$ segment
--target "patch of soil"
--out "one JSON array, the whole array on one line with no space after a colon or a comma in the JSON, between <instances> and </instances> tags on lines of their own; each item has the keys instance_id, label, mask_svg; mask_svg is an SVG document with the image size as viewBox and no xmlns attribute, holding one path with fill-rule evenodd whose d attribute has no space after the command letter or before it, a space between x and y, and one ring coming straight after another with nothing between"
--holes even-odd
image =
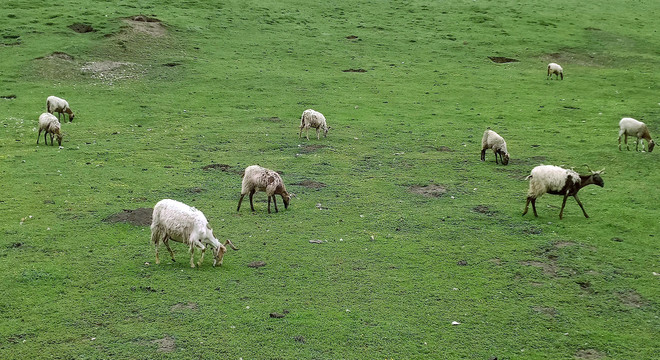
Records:
<instances>
[{"instance_id":1,"label":"patch of soil","mask_svg":"<svg viewBox=\"0 0 660 360\"><path fill-rule=\"evenodd\" d=\"M475 212L484 214L490 216L494 215L494 212L490 211L488 207L484 205L479 205L473 208L474 213Z\"/></svg>"},{"instance_id":2,"label":"patch of soil","mask_svg":"<svg viewBox=\"0 0 660 360\"><path fill-rule=\"evenodd\" d=\"M219 164L213 163L202 167L202 170L212 170L219 169L224 172L232 173L236 174L240 174L242 175L244 170L231 167L230 165L224 164Z\"/></svg>"},{"instance_id":3,"label":"patch of soil","mask_svg":"<svg viewBox=\"0 0 660 360\"><path fill-rule=\"evenodd\" d=\"M581 290L582 290L586 291L591 292L591 283L587 281L577 281L576 283L580 286Z\"/></svg>"},{"instance_id":4,"label":"patch of soil","mask_svg":"<svg viewBox=\"0 0 660 360\"><path fill-rule=\"evenodd\" d=\"M350 68L352 69L346 69L341 71L346 72L351 72L362 73L367 72L366 70L361 68L356 69Z\"/></svg>"},{"instance_id":5,"label":"patch of soil","mask_svg":"<svg viewBox=\"0 0 660 360\"><path fill-rule=\"evenodd\" d=\"M163 64L163 66L170 67L174 67L182 65L181 63L175 62L171 62Z\"/></svg>"},{"instance_id":6,"label":"patch of soil","mask_svg":"<svg viewBox=\"0 0 660 360\"><path fill-rule=\"evenodd\" d=\"M15 99L16 97L15 93L10 95L4 95L0 96L0 98L5 99Z\"/></svg>"},{"instance_id":7,"label":"patch of soil","mask_svg":"<svg viewBox=\"0 0 660 360\"><path fill-rule=\"evenodd\" d=\"M310 153L311 153L320 149L326 147L326 145L303 145L305 146L300 146L299 153L305 153L303 154Z\"/></svg>"},{"instance_id":8,"label":"patch of soil","mask_svg":"<svg viewBox=\"0 0 660 360\"><path fill-rule=\"evenodd\" d=\"M304 336L298 335L299 336L294 336L293 339L297 342L303 343L303 344L305 343L305 339Z\"/></svg>"},{"instance_id":9,"label":"patch of soil","mask_svg":"<svg viewBox=\"0 0 660 360\"><path fill-rule=\"evenodd\" d=\"M187 191L191 193L200 193L206 191L206 190L199 187L192 187L194 188L189 188Z\"/></svg>"},{"instance_id":10,"label":"patch of soil","mask_svg":"<svg viewBox=\"0 0 660 360\"><path fill-rule=\"evenodd\" d=\"M83 74L89 74L94 79L112 82L110 81L125 79L134 79L146 71L142 70L143 66L135 63L128 62L106 61L98 61L94 62L86 62L80 68Z\"/></svg>"},{"instance_id":11,"label":"patch of soil","mask_svg":"<svg viewBox=\"0 0 660 360\"><path fill-rule=\"evenodd\" d=\"M358 39L358 36L352 35L348 35L350 36L346 36L346 39L354 40L352 39Z\"/></svg>"},{"instance_id":12,"label":"patch of soil","mask_svg":"<svg viewBox=\"0 0 660 360\"><path fill-rule=\"evenodd\" d=\"M276 122L280 122L282 120L278 117L275 116L271 117L258 117L257 119L264 121Z\"/></svg>"},{"instance_id":13,"label":"patch of soil","mask_svg":"<svg viewBox=\"0 0 660 360\"><path fill-rule=\"evenodd\" d=\"M487 57L492 61L496 63L504 63L519 62L519 60L511 58L503 57L489 57L491 56Z\"/></svg>"},{"instance_id":14,"label":"patch of soil","mask_svg":"<svg viewBox=\"0 0 660 360\"><path fill-rule=\"evenodd\" d=\"M78 33L85 33L97 31L90 25L81 23L75 23L73 24L68 26L69 28Z\"/></svg>"},{"instance_id":15,"label":"patch of soil","mask_svg":"<svg viewBox=\"0 0 660 360\"><path fill-rule=\"evenodd\" d=\"M66 53L56 51L49 55L42 57L35 58L38 60L43 60L41 59L49 60L60 59L58 60L73 61L74 57Z\"/></svg>"},{"instance_id":16,"label":"patch of soil","mask_svg":"<svg viewBox=\"0 0 660 360\"><path fill-rule=\"evenodd\" d=\"M127 223L137 226L151 226L152 218L153 208L139 208L134 210L128 210L126 209L119 213L112 215L102 220L105 222L116 223L122 222Z\"/></svg>"},{"instance_id":17,"label":"patch of soil","mask_svg":"<svg viewBox=\"0 0 660 360\"><path fill-rule=\"evenodd\" d=\"M623 239L618 237L614 237L610 239L613 241L618 242L623 242Z\"/></svg>"},{"instance_id":18,"label":"patch of soil","mask_svg":"<svg viewBox=\"0 0 660 360\"><path fill-rule=\"evenodd\" d=\"M647 302L641 295L634 291L631 291L623 293L617 293L617 296L624 305L635 308L639 308L647 305Z\"/></svg>"},{"instance_id":19,"label":"patch of soil","mask_svg":"<svg viewBox=\"0 0 660 360\"><path fill-rule=\"evenodd\" d=\"M501 259L499 258L492 258L494 259L490 259L489 261L494 264L499 266L500 264L501 266Z\"/></svg>"},{"instance_id":20,"label":"patch of soil","mask_svg":"<svg viewBox=\"0 0 660 360\"><path fill-rule=\"evenodd\" d=\"M272 318L283 318L287 315L286 314L276 313L278 312L273 312L268 315Z\"/></svg>"},{"instance_id":21,"label":"patch of soil","mask_svg":"<svg viewBox=\"0 0 660 360\"><path fill-rule=\"evenodd\" d=\"M16 242L11 244L7 247L12 248L19 248L23 246L24 244L20 242Z\"/></svg>"},{"instance_id":22,"label":"patch of soil","mask_svg":"<svg viewBox=\"0 0 660 360\"><path fill-rule=\"evenodd\" d=\"M535 267L540 268L542 269L544 274L547 275L552 276L556 276L557 268L555 264L553 263L546 263L538 261L524 261L520 264L527 266L531 266Z\"/></svg>"},{"instance_id":23,"label":"patch of soil","mask_svg":"<svg viewBox=\"0 0 660 360\"><path fill-rule=\"evenodd\" d=\"M577 359L588 359L593 360L605 358L606 356L605 354L595 349L581 349L576 352L575 357Z\"/></svg>"},{"instance_id":24,"label":"patch of soil","mask_svg":"<svg viewBox=\"0 0 660 360\"><path fill-rule=\"evenodd\" d=\"M309 188L317 189L322 188L326 186L327 185L323 183L310 180L304 180L300 182L292 184L293 185L297 185Z\"/></svg>"},{"instance_id":25,"label":"patch of soil","mask_svg":"<svg viewBox=\"0 0 660 360\"><path fill-rule=\"evenodd\" d=\"M466 260L461 260L457 262L457 265L462 266L467 266L468 264Z\"/></svg>"},{"instance_id":26,"label":"patch of soil","mask_svg":"<svg viewBox=\"0 0 660 360\"><path fill-rule=\"evenodd\" d=\"M430 184L426 186L413 186L409 187L409 191L413 193L429 197L439 197L447 193L447 188L442 185Z\"/></svg>"},{"instance_id":27,"label":"patch of soil","mask_svg":"<svg viewBox=\"0 0 660 360\"><path fill-rule=\"evenodd\" d=\"M250 263L246 266L253 268L259 268L264 266L267 264L263 261L255 261Z\"/></svg>"},{"instance_id":28,"label":"patch of soil","mask_svg":"<svg viewBox=\"0 0 660 360\"><path fill-rule=\"evenodd\" d=\"M138 15L123 20L123 22L129 25L131 31L144 34L155 37L163 37L167 34L167 30L163 24L157 19L148 17L142 15Z\"/></svg>"},{"instance_id":29,"label":"patch of soil","mask_svg":"<svg viewBox=\"0 0 660 360\"><path fill-rule=\"evenodd\" d=\"M558 313L556 309L551 307L545 307L538 306L531 308L538 313L546 315L553 317L555 317L557 314Z\"/></svg>"},{"instance_id":30,"label":"patch of soil","mask_svg":"<svg viewBox=\"0 0 660 360\"><path fill-rule=\"evenodd\" d=\"M187 302L189 303L178 303L174 305L170 308L170 311L175 312L173 311L190 310L194 310L194 311L198 310L198 306L196 303L192 302Z\"/></svg>"},{"instance_id":31,"label":"patch of soil","mask_svg":"<svg viewBox=\"0 0 660 360\"><path fill-rule=\"evenodd\" d=\"M558 248L562 248L577 245L573 242L567 241L560 241L553 244L554 247L560 249Z\"/></svg>"},{"instance_id":32,"label":"patch of soil","mask_svg":"<svg viewBox=\"0 0 660 360\"><path fill-rule=\"evenodd\" d=\"M152 343L158 344L158 348L157 351L159 352L168 353L172 352L176 350L175 341L174 337L169 336L165 336L165 337L161 339L153 340Z\"/></svg>"}]
</instances>

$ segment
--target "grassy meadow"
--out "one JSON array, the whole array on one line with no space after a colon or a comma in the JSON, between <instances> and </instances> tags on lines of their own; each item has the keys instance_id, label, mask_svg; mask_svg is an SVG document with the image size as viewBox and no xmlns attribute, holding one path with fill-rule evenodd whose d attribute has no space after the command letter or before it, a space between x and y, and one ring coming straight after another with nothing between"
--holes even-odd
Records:
<instances>
[{"instance_id":1,"label":"grassy meadow","mask_svg":"<svg viewBox=\"0 0 660 360\"><path fill-rule=\"evenodd\" d=\"M653 359L659 357L660 309L659 154L617 149L618 121L626 115L647 123L652 136L660 137L660 40L657 25L660 3L651 0L590 2L496 1L178 1L4 0L0 5L0 294L0 359L493 359ZM148 225L114 221L119 216L135 220L134 210L151 207L164 197L179 200L203 211L220 240L231 239L241 250L228 252L221 267L214 268L209 253L202 267L190 269L186 246L174 242L175 263L162 245L157 266ZM539 217L522 216L531 168L540 164L560 165L583 173L604 168L605 187L587 186L578 193L590 218L586 219L573 199L567 201L563 221L558 218L562 197L547 194L537 201ZM246 200L238 213L242 169L254 163L280 172L293 198L288 209L267 214L265 193L256 193L254 214ZM36 144L38 119L50 94L66 98L75 114L74 122L63 122L63 147ZM506 139L511 158L509 166L496 165L492 151L480 162L481 135L488 126ZM309 107L324 113L331 128L326 139L298 137L301 112ZM551 61L564 66L564 80L546 80L546 66ZM70 25L87 24L94 30L78 34ZM507 57L518 61L497 64L488 57ZM265 267L247 266L261 260Z\"/></svg>"}]
</instances>

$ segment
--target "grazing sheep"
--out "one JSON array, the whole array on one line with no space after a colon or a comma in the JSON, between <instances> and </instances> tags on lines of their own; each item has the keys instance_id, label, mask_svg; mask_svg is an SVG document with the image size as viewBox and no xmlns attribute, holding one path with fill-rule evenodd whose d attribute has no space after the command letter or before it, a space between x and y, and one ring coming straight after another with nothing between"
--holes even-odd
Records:
<instances>
[{"instance_id":1,"label":"grazing sheep","mask_svg":"<svg viewBox=\"0 0 660 360\"><path fill-rule=\"evenodd\" d=\"M170 247L168 241L172 240L183 243L189 246L190 258L190 264L193 269L195 265L193 260L195 247L201 249L201 257L196 265L201 266L207 244L213 248L214 256L213 266L222 265L223 257L227 250L225 245L229 245L233 250L238 250L229 239L223 244L213 236L213 231L203 213L195 208L174 200L169 199L165 199L158 202L155 206L153 212L151 230L151 239L155 246L156 256L156 264L159 264L158 248L161 240L165 245L171 255L172 261L175 261L173 252Z\"/></svg>"},{"instance_id":2,"label":"grazing sheep","mask_svg":"<svg viewBox=\"0 0 660 360\"><path fill-rule=\"evenodd\" d=\"M265 191L268 197L268 213L270 213L270 202L272 198L276 213L278 210L275 195L281 195L286 210L288 208L290 197L280 176L277 172L255 165L253 165L246 168L243 175L241 195L238 204L237 210L239 212L244 195L249 193L249 195L251 210L254 211L253 200L253 196L256 191Z\"/></svg>"},{"instance_id":3,"label":"grazing sheep","mask_svg":"<svg viewBox=\"0 0 660 360\"><path fill-rule=\"evenodd\" d=\"M619 129L618 144L619 150L621 150L621 136L624 135L624 141L628 150L629 148L627 141L627 136L635 136L636 151L638 151L639 142L642 142L642 152L644 149L644 144L642 140L647 140L647 149L649 153L653 150L655 144L653 140L650 135L648 128L646 124L635 119L626 117L627 118L622 118L619 124L620 130Z\"/></svg>"},{"instance_id":4,"label":"grazing sheep","mask_svg":"<svg viewBox=\"0 0 660 360\"><path fill-rule=\"evenodd\" d=\"M547 75L551 80L553 73L556 77L558 80L560 76L562 81L563 79L563 68L559 65L555 63L549 63L547 69Z\"/></svg>"},{"instance_id":5,"label":"grazing sheep","mask_svg":"<svg viewBox=\"0 0 660 360\"><path fill-rule=\"evenodd\" d=\"M61 132L59 120L54 115L47 113L42 113L39 118L39 124L38 133L37 144L39 144L40 135L43 130L44 132L44 140L47 146L47 134L50 134L51 144L53 146L53 137L55 136L58 141L58 146L61 146L63 136Z\"/></svg>"},{"instance_id":6,"label":"grazing sheep","mask_svg":"<svg viewBox=\"0 0 660 360\"><path fill-rule=\"evenodd\" d=\"M319 133L321 129L324 131L324 137L326 137L328 132L329 127L327 126L325 117L321 113L311 109L307 109L302 113L301 120L299 137L300 139L303 129L307 130L306 131L306 137L309 141L308 132L310 127L315 128L317 135L317 139L320 139L320 135Z\"/></svg>"},{"instance_id":7,"label":"grazing sheep","mask_svg":"<svg viewBox=\"0 0 660 360\"><path fill-rule=\"evenodd\" d=\"M58 113L58 119L65 113L69 114L69 122L72 122L74 115L72 111L69 106L68 102L65 100L55 96L49 96L47 99L47 112L52 114L56 112Z\"/></svg>"},{"instance_id":8,"label":"grazing sheep","mask_svg":"<svg viewBox=\"0 0 660 360\"><path fill-rule=\"evenodd\" d=\"M565 205L568 196L573 196L582 210L586 218L589 217L577 195L578 191L585 186L593 184L603 187L604 183L600 175L604 170L593 172L589 175L581 175L574 171L551 165L541 165L534 168L526 179L531 179L526 203L523 216L527 213L529 204L531 201L535 217L538 217L535 205L536 199L546 193L564 196L561 209L558 217L562 219Z\"/></svg>"},{"instance_id":9,"label":"grazing sheep","mask_svg":"<svg viewBox=\"0 0 660 360\"><path fill-rule=\"evenodd\" d=\"M507 152L507 148L505 140L501 136L495 132L491 130L486 130L483 135L482 140L481 161L485 161L485 154L487 149L492 149L495 155L496 163L497 165L498 161L498 154L500 157L501 161L503 165L507 165L509 161L509 153Z\"/></svg>"}]
</instances>

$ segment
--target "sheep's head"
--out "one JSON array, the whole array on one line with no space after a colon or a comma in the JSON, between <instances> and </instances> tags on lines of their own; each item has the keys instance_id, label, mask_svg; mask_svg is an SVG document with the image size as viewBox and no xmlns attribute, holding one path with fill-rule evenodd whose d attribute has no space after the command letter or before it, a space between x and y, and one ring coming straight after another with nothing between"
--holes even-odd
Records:
<instances>
[{"instance_id":1,"label":"sheep's head","mask_svg":"<svg viewBox=\"0 0 660 360\"><path fill-rule=\"evenodd\" d=\"M510 157L508 152L504 152L502 157L502 161L503 165L507 165L509 161Z\"/></svg>"},{"instance_id":2,"label":"sheep's head","mask_svg":"<svg viewBox=\"0 0 660 360\"><path fill-rule=\"evenodd\" d=\"M326 124L324 127L323 125L324 137L327 137L327 134L330 127L329 128Z\"/></svg>"},{"instance_id":3,"label":"sheep's head","mask_svg":"<svg viewBox=\"0 0 660 360\"><path fill-rule=\"evenodd\" d=\"M226 246L228 245L234 250L239 250L228 238L224 244L225 245L221 244L214 250L214 261L213 265L214 267L217 265L222 266L223 258L227 250Z\"/></svg>"},{"instance_id":4,"label":"sheep's head","mask_svg":"<svg viewBox=\"0 0 660 360\"><path fill-rule=\"evenodd\" d=\"M72 122L74 118L74 115L72 111L70 114L69 112L69 122Z\"/></svg>"},{"instance_id":5,"label":"sheep's head","mask_svg":"<svg viewBox=\"0 0 660 360\"><path fill-rule=\"evenodd\" d=\"M288 209L289 204L291 197L289 193L285 191L283 191L281 195L284 203L285 209Z\"/></svg>"},{"instance_id":6,"label":"sheep's head","mask_svg":"<svg viewBox=\"0 0 660 360\"><path fill-rule=\"evenodd\" d=\"M651 139L648 143L648 151L649 153L652 152L655 145L655 142L652 140Z\"/></svg>"},{"instance_id":7,"label":"sheep's head","mask_svg":"<svg viewBox=\"0 0 660 360\"><path fill-rule=\"evenodd\" d=\"M58 146L61 146L62 140L63 138L63 134L59 133L57 133L55 134L58 144Z\"/></svg>"},{"instance_id":8,"label":"sheep's head","mask_svg":"<svg viewBox=\"0 0 660 360\"><path fill-rule=\"evenodd\" d=\"M592 171L590 168L589 170L591 171L592 175L592 179L594 184L600 186L600 187L604 187L604 182L600 175L604 172L604 169L603 169L599 171Z\"/></svg>"}]
</instances>

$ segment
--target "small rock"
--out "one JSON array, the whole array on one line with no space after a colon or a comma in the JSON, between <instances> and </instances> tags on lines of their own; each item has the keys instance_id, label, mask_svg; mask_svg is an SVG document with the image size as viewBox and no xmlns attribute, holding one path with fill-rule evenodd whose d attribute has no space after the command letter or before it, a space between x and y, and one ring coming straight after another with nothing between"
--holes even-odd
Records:
<instances>
[{"instance_id":1,"label":"small rock","mask_svg":"<svg viewBox=\"0 0 660 360\"><path fill-rule=\"evenodd\" d=\"M309 240L310 243L321 244L324 242L321 240Z\"/></svg>"},{"instance_id":2,"label":"small rock","mask_svg":"<svg viewBox=\"0 0 660 360\"><path fill-rule=\"evenodd\" d=\"M455 321L454 321L450 324L453 325L459 325L462 323Z\"/></svg>"},{"instance_id":3,"label":"small rock","mask_svg":"<svg viewBox=\"0 0 660 360\"><path fill-rule=\"evenodd\" d=\"M459 261L458 261L457 265L462 266L467 266L468 264L466 260L461 260Z\"/></svg>"},{"instance_id":4,"label":"small rock","mask_svg":"<svg viewBox=\"0 0 660 360\"><path fill-rule=\"evenodd\" d=\"M623 242L623 239L616 237L614 237L610 239L613 241L618 242Z\"/></svg>"},{"instance_id":5,"label":"small rock","mask_svg":"<svg viewBox=\"0 0 660 360\"><path fill-rule=\"evenodd\" d=\"M264 266L267 264L263 261L255 261L250 263L246 266L253 268L259 268Z\"/></svg>"},{"instance_id":6,"label":"small rock","mask_svg":"<svg viewBox=\"0 0 660 360\"><path fill-rule=\"evenodd\" d=\"M272 318L283 318L287 315L283 314L282 314L275 312L271 313L268 315Z\"/></svg>"}]
</instances>

